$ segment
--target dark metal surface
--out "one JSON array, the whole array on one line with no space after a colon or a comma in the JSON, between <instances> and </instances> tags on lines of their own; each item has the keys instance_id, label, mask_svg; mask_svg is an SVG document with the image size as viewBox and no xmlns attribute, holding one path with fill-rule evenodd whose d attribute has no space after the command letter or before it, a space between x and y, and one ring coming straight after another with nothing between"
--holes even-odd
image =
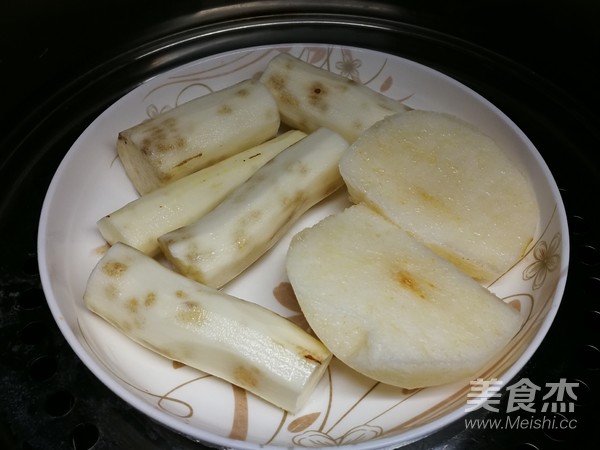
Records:
<instances>
[{"instance_id":1,"label":"dark metal surface","mask_svg":"<svg viewBox=\"0 0 600 450\"><path fill-rule=\"evenodd\" d=\"M566 379L580 382L576 410L577 428L570 430L525 429L517 430L466 429L462 420L408 447L412 449L582 448L597 434L599 375L600 282L599 223L595 210L599 188L600 117L597 112L599 72L592 62L600 55L599 8L594 2L485 2L485 8L477 2L402 1L398 2L299 1L215 2L108 0L94 4L72 0L58 0L51 2L5 0L0 9L0 366L0 448L43 449L198 449L203 447L155 423L119 399L91 375L66 344L47 308L37 272L36 235L42 200L56 167L75 139L103 109L150 76L199 57L239 47L282 42L325 42L374 48L419 61L457 78L492 101L523 129L543 155L554 175L565 200L571 231L571 267L564 301L546 339L517 379L526 376L538 384ZM469 417L496 417L502 414L478 410Z\"/></svg>"}]
</instances>

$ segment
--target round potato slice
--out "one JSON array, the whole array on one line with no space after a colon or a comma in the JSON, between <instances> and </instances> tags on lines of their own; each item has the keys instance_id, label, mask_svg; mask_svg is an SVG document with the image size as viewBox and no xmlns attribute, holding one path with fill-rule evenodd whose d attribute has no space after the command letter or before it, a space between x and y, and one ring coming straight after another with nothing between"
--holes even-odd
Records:
<instances>
[{"instance_id":1,"label":"round potato slice","mask_svg":"<svg viewBox=\"0 0 600 450\"><path fill-rule=\"evenodd\" d=\"M482 283L493 281L507 270L523 255L534 236L539 218L537 200L529 181L493 140L471 125L451 115L429 111L415 110L388 117L368 129L345 153L340 162L340 171L354 202L366 203L423 242L433 250Z\"/></svg>"},{"instance_id":2,"label":"round potato slice","mask_svg":"<svg viewBox=\"0 0 600 450\"><path fill-rule=\"evenodd\" d=\"M294 236L288 251L286 265L289 278L306 319L317 336L338 359L362 374L385 383L406 388L416 388L441 384L472 376L504 348L521 326L521 316L516 310L489 292L478 283L386 219L364 205L356 205L330 216Z\"/></svg>"}]
</instances>

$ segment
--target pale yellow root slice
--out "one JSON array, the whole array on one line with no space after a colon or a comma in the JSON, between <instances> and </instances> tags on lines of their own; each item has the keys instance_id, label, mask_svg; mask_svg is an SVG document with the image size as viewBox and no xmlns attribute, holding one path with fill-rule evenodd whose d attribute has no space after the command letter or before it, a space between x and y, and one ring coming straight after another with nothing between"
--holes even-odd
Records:
<instances>
[{"instance_id":1,"label":"pale yellow root slice","mask_svg":"<svg viewBox=\"0 0 600 450\"><path fill-rule=\"evenodd\" d=\"M330 216L295 235L289 248L286 264L287 272L300 306L311 328L332 353L343 362L362 374L384 383L410 389L443 384L471 377L495 357L519 330L522 320L519 313L447 261L434 253L401 229L364 205L356 205Z\"/></svg>"},{"instance_id":2,"label":"pale yellow root slice","mask_svg":"<svg viewBox=\"0 0 600 450\"><path fill-rule=\"evenodd\" d=\"M280 120L275 100L267 89L257 81L247 80L230 87L203 96L190 101L119 133L117 141L117 151L128 176L139 193L144 194L196 171L216 163L234 154L259 144L275 136L280 126Z\"/></svg>"},{"instance_id":3,"label":"pale yellow root slice","mask_svg":"<svg viewBox=\"0 0 600 450\"><path fill-rule=\"evenodd\" d=\"M341 134L348 142L352 142L371 125L389 115L409 110L407 106L367 87L343 76L312 65L288 54L282 53L271 60L260 78L276 99L282 122L293 128L309 133L321 127L328 128Z\"/></svg>"},{"instance_id":4,"label":"pale yellow root slice","mask_svg":"<svg viewBox=\"0 0 600 450\"><path fill-rule=\"evenodd\" d=\"M539 210L535 194L528 179L493 140L469 124L451 115L434 112L414 110L410 112L391 116L379 122L361 136L342 157L340 170L354 203L363 202L384 215L476 279L483 283L494 280L510 268L523 254L534 237L539 218Z\"/></svg>"},{"instance_id":5,"label":"pale yellow root slice","mask_svg":"<svg viewBox=\"0 0 600 450\"><path fill-rule=\"evenodd\" d=\"M150 257L123 243L117 243L108 250L90 275L84 295L86 306L137 343L163 356L219 377L248 390L281 408L293 412L302 407L325 372L332 354L315 338L288 320L264 307L204 286L170 270Z\"/></svg>"}]
</instances>

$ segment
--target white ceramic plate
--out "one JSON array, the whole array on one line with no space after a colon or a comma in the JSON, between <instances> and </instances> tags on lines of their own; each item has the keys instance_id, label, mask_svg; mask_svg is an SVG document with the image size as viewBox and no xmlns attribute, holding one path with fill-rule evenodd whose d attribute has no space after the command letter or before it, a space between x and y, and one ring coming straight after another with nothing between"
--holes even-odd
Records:
<instances>
[{"instance_id":1,"label":"white ceramic plate","mask_svg":"<svg viewBox=\"0 0 600 450\"><path fill-rule=\"evenodd\" d=\"M39 264L44 289L50 308L65 338L89 369L120 397L159 422L190 437L219 446L252 449L263 447L321 447L352 445L365 449L399 446L430 433L465 414L470 380L432 388L408 391L387 386L359 375L335 360L307 404L296 416L287 413L228 383L156 355L134 343L85 308L82 298L87 278L107 246L94 225L97 220L137 197L117 157L115 144L118 132L187 100L259 75L271 58L280 52L288 52L320 67L348 76L412 107L451 113L473 123L497 141L529 176L537 194L541 211L538 231L528 253L506 274L488 288L520 310L526 320L523 328L494 363L472 378L499 379L508 382L532 355L547 331L559 306L566 279L569 252L566 218L558 189L542 158L524 134L500 111L471 89L436 71L405 59L364 49L301 44L245 49L209 57L157 76L130 92L101 114L76 141L61 164L51 184L43 208L39 230ZM293 320L299 318L299 307L287 293L283 259L292 234L348 204L344 191L308 212L274 249L224 289L234 295L262 304Z\"/></svg>"}]
</instances>

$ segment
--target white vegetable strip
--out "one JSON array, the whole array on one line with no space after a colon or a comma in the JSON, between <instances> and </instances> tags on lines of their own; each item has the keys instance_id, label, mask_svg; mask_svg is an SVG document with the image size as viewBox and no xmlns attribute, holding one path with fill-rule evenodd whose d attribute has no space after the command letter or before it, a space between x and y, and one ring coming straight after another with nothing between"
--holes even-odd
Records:
<instances>
[{"instance_id":1,"label":"white vegetable strip","mask_svg":"<svg viewBox=\"0 0 600 450\"><path fill-rule=\"evenodd\" d=\"M142 196L99 220L97 225L103 237L111 244L120 241L136 248L152 256L159 251L157 238L163 234L194 222L215 207L234 189L245 181L266 163L286 148L303 138L306 134L299 131L288 132L252 148L234 155L223 161L182 178Z\"/></svg>"},{"instance_id":2,"label":"white vegetable strip","mask_svg":"<svg viewBox=\"0 0 600 450\"><path fill-rule=\"evenodd\" d=\"M129 177L140 194L144 194L164 185L274 137L279 129L280 121L276 103L267 89L259 82L247 80L222 90L214 92L190 101L119 133L116 149Z\"/></svg>"},{"instance_id":3,"label":"white vegetable strip","mask_svg":"<svg viewBox=\"0 0 600 450\"><path fill-rule=\"evenodd\" d=\"M232 192L222 203L195 223L171 232L159 238L159 245L171 263L183 274L210 286L219 287L231 280L254 262L272 246L306 210L342 186L338 166L340 157L349 144L335 132L323 128L313 133L281 153L263 167L245 183Z\"/></svg>"},{"instance_id":4,"label":"white vegetable strip","mask_svg":"<svg viewBox=\"0 0 600 450\"><path fill-rule=\"evenodd\" d=\"M351 143L364 131L376 122L389 115L410 110L407 106L352 80L312 65L283 52L271 60L260 79L267 87L276 99L282 122L293 128L309 133L321 127L325 127L337 132Z\"/></svg>"},{"instance_id":5,"label":"white vegetable strip","mask_svg":"<svg viewBox=\"0 0 600 450\"><path fill-rule=\"evenodd\" d=\"M87 307L141 345L166 357L214 375L246 389L288 411L295 412L302 406L322 376L331 358L330 352L316 339L286 319L259 305L228 295L195 282L168 269L150 257L122 243L118 243L110 248L94 269L88 281L84 297Z\"/></svg>"}]
</instances>

